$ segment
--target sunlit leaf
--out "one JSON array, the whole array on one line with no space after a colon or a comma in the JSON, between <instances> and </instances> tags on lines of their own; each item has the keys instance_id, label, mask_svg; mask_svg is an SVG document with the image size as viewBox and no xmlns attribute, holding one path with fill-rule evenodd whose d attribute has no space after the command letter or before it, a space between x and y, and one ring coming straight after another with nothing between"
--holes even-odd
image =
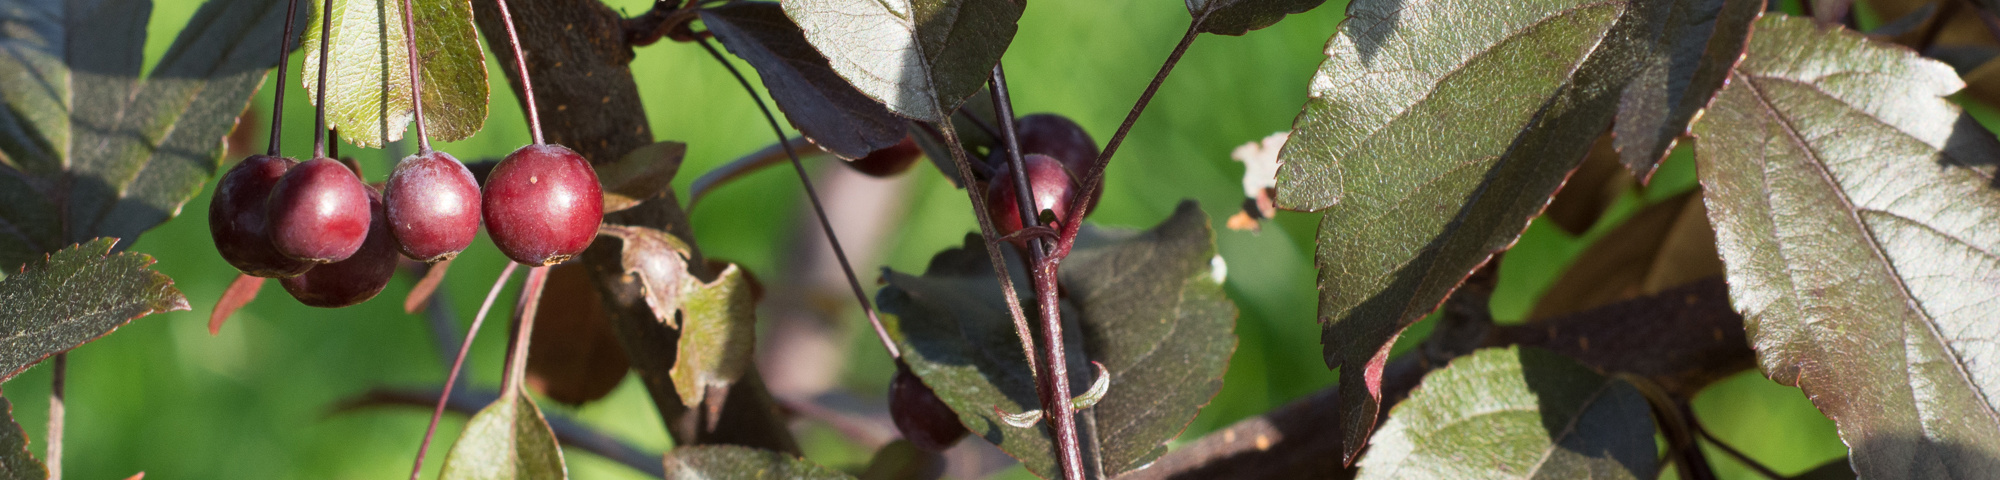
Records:
<instances>
[{"instance_id":1,"label":"sunlit leaf","mask_svg":"<svg viewBox=\"0 0 2000 480\"><path fill-rule=\"evenodd\" d=\"M56 252L45 261L0 281L0 382L11 378L29 366L51 355L64 352L105 335L136 318L157 313L190 309L188 301L167 276L149 269L154 262L151 256L134 253L109 254L116 239L104 238Z\"/></svg>"},{"instance_id":2,"label":"sunlit leaf","mask_svg":"<svg viewBox=\"0 0 2000 480\"><path fill-rule=\"evenodd\" d=\"M1312 80L1308 101L1281 156L1277 202L1282 208L1325 212L1318 233L1319 315L1327 363L1340 369L1342 442L1349 460L1364 444L1379 412L1381 372L1391 347L1402 330L1435 309L1470 272L1513 243L1613 119L1621 93L1656 47L1673 2L1658 0L1605 1L1533 0L1523 2L1358 0L1349 5L1349 18L1326 46L1328 57Z\"/></svg>"},{"instance_id":3,"label":"sunlit leaf","mask_svg":"<svg viewBox=\"0 0 2000 480\"><path fill-rule=\"evenodd\" d=\"M0 108L0 270L14 270L64 246L112 236L129 245L139 234L175 216L219 166L224 136L278 57L276 48L285 8L280 0L209 0L188 21L205 28L183 29L144 82L139 78L151 2L143 0L0 0L0 77L0 96L8 108Z\"/></svg>"},{"instance_id":4,"label":"sunlit leaf","mask_svg":"<svg viewBox=\"0 0 2000 480\"><path fill-rule=\"evenodd\" d=\"M1095 382L1089 361L1101 362L1111 375L1108 391L1095 407L1079 414L1094 417L1096 429L1078 433L1097 437L1104 473L1111 475L1135 469L1157 457L1219 389L1225 364L1235 345L1233 326L1237 311L1211 273L1216 251L1208 218L1190 201L1160 225L1142 233L1088 227L1060 269L1059 283L1066 294L1063 313L1072 390L1078 395ZM922 277L892 272L877 299L910 368L950 406L974 435L982 437L1023 462L1030 471L1047 477L1057 471L1050 438L1043 428L1011 428L993 411L1022 412L1039 408L1033 380L979 239L970 235L964 247L937 254ZM1022 271L1015 271L1017 287L1029 285ZM1032 299L1032 291L1023 290L1021 296ZM1018 268L1018 255L1008 254Z\"/></svg>"},{"instance_id":5,"label":"sunlit leaf","mask_svg":"<svg viewBox=\"0 0 2000 480\"><path fill-rule=\"evenodd\" d=\"M1510 347L1484 349L1452 361L1446 368L1428 374L1410 397L1396 406L1360 464L1358 479L1434 478L1439 479L1503 478L1534 479L1653 479L1656 475L1655 428L1649 403L1631 384L1596 373L1563 356L1533 348Z\"/></svg>"},{"instance_id":6,"label":"sunlit leaf","mask_svg":"<svg viewBox=\"0 0 2000 480\"><path fill-rule=\"evenodd\" d=\"M1615 142L1622 163L1642 181L1649 179L1655 167L1671 150L1677 138L1685 134L1691 121L1723 85L1729 72L1740 58L1753 21L1763 12L1766 0L1683 0L1674 3L1658 48L1645 61L1644 69L1622 95L1615 127Z\"/></svg>"},{"instance_id":7,"label":"sunlit leaf","mask_svg":"<svg viewBox=\"0 0 2000 480\"><path fill-rule=\"evenodd\" d=\"M1326 0L1185 0L1186 7L1199 25L1197 31L1227 35L1240 35L1275 24L1286 15L1306 12L1321 5Z\"/></svg>"},{"instance_id":8,"label":"sunlit leaf","mask_svg":"<svg viewBox=\"0 0 2000 480\"><path fill-rule=\"evenodd\" d=\"M855 478L850 475L809 462L785 453L728 445L680 446L668 452L664 461L667 480L838 480Z\"/></svg>"},{"instance_id":9,"label":"sunlit leaf","mask_svg":"<svg viewBox=\"0 0 2000 480\"><path fill-rule=\"evenodd\" d=\"M754 67L780 110L800 132L816 144L840 157L854 159L896 144L906 136L906 121L890 112L881 104L858 91L834 71L825 56L815 49L776 2L741 2L701 9L702 21L727 49Z\"/></svg>"},{"instance_id":10,"label":"sunlit leaf","mask_svg":"<svg viewBox=\"0 0 2000 480\"><path fill-rule=\"evenodd\" d=\"M327 80L327 121L349 144L373 148L401 139L414 114L409 82L408 45L404 33L402 0L333 0L328 67L331 73ZM424 114L429 134L433 140L450 141L467 138L480 130L488 114L489 92L484 54L479 44L469 0L409 0L414 13L422 81ZM317 98L320 49L321 1L301 1L311 6L310 21L304 22L302 83L309 98Z\"/></svg>"},{"instance_id":11,"label":"sunlit leaf","mask_svg":"<svg viewBox=\"0 0 2000 480\"><path fill-rule=\"evenodd\" d=\"M561 449L541 412L530 397L517 390L499 398L471 418L446 457L439 478L443 480L556 480L568 478Z\"/></svg>"},{"instance_id":12,"label":"sunlit leaf","mask_svg":"<svg viewBox=\"0 0 2000 480\"><path fill-rule=\"evenodd\" d=\"M1696 127L1698 170L1736 308L1740 310L1766 376L1799 387L1836 425L1862 478L1976 478L2000 470L2000 370L1994 313L2000 306L2000 191L1992 186L1991 171L2000 143L1943 97L1963 87L1948 66L1836 27L1821 27L1806 19L1771 16L1759 21L1741 66Z\"/></svg>"},{"instance_id":13,"label":"sunlit leaf","mask_svg":"<svg viewBox=\"0 0 2000 480\"><path fill-rule=\"evenodd\" d=\"M938 122L981 88L1013 38L1024 5L1016 0L783 0L783 7L811 44L828 59L834 71L860 91L901 115L928 122Z\"/></svg>"},{"instance_id":14,"label":"sunlit leaf","mask_svg":"<svg viewBox=\"0 0 2000 480\"><path fill-rule=\"evenodd\" d=\"M733 263L722 269L715 280L703 283L689 277L682 287L680 310L684 313L676 360L669 372L685 406L693 407L702 403L707 390L723 388L736 381L750 366L755 343L756 299L743 271Z\"/></svg>"},{"instance_id":15,"label":"sunlit leaf","mask_svg":"<svg viewBox=\"0 0 2000 480\"><path fill-rule=\"evenodd\" d=\"M11 414L11 405L4 397L0 397L0 479L11 480L41 480L48 477L47 468L28 451L29 440L21 426L16 423Z\"/></svg>"}]
</instances>

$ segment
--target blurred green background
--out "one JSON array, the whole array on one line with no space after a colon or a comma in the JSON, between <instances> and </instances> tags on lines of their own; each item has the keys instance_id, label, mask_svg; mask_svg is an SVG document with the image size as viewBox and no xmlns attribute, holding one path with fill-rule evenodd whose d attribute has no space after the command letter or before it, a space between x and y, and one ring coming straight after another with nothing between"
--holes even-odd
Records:
<instances>
[{"instance_id":1,"label":"blurred green background","mask_svg":"<svg viewBox=\"0 0 2000 480\"><path fill-rule=\"evenodd\" d=\"M445 371L424 320L399 308L412 279L399 277L379 298L354 308L323 310L299 306L273 284L213 337L204 327L211 307L235 274L215 253L206 230L206 190L174 220L145 235L131 250L153 255L195 306L192 311L146 317L71 354L65 471L73 479L120 479L144 470L151 479L397 478L405 474L429 415L423 408L381 409L331 414L334 403L377 386L419 386L440 384ZM1111 165L1108 189L1093 222L1142 228L1165 218L1180 199L1196 199L1216 222L1218 247L1228 264L1227 290L1240 308L1237 349L1221 392L1189 427L1183 442L1328 386L1336 379L1321 361L1311 252L1316 215L1283 213L1260 234L1230 231L1220 225L1241 203L1241 166L1228 157L1232 148L1288 128L1346 2L1335 1L1244 37L1205 36L1193 46ZM1105 141L1186 27L1189 17L1179 1L1097 0L1086 2L1033 2L1005 60L1018 112L1062 112ZM682 190L702 172L769 144L774 140L735 81L695 45L666 42L638 49L632 66L656 137L688 143L688 159L675 185ZM1833 428L1799 393L1750 371L1717 385L1695 400L1696 410L1715 434L1782 473L1798 472L1845 454ZM797 180L783 168L760 172L717 191L692 216L698 242L709 255L732 260L763 276L778 270L792 233L804 226ZM1576 253L1642 205L1694 187L1693 166L1683 147L1646 190L1627 194L1591 232L1576 237L1538 222L1506 257L1493 311L1504 321L1517 321ZM934 252L953 246L974 227L964 196L922 164L904 177L901 219L883 234L881 266L919 272ZM542 404L648 450L671 446L643 389L629 377L610 398L579 408ZM528 141L517 104L490 59L493 113L480 135L440 147L466 161L500 157ZM483 239L458 262L444 286L463 326L504 262ZM839 382L856 395L879 403L893 368L871 335L847 334L849 360ZM41 446L49 372L37 366L4 386L17 418ZM836 467L855 468L868 457L825 427L808 424L802 438L810 458ZM158 58L200 1L161 1L151 13L147 64ZM505 322L490 322L469 364L470 383L489 389L498 384ZM302 156L310 151L311 107L304 94L287 96L285 153ZM644 476L590 454L573 451L567 456L575 479L624 479ZM370 181L384 178L400 150L341 149L360 160ZM447 417L427 468L433 476L463 417ZM256 96L258 150L276 78ZM1757 478L1721 453L1710 452L1724 478ZM630 17L651 7L646 0L610 0ZM843 325L850 334L865 328L850 304ZM878 265L858 265L864 283L873 285ZM1405 347L1428 332L1427 322L1404 336ZM1027 477L1017 466L1000 476ZM300 93L296 77L283 83Z\"/></svg>"}]
</instances>

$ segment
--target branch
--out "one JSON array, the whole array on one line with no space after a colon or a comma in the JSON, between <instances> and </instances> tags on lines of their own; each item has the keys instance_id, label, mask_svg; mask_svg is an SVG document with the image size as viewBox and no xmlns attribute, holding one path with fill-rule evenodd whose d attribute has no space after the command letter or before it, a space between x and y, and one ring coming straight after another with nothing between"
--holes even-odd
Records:
<instances>
[{"instance_id":1,"label":"branch","mask_svg":"<svg viewBox=\"0 0 2000 480\"><path fill-rule=\"evenodd\" d=\"M664 454L643 451L607 434L598 431L553 412L544 411L545 419L561 444L595 454L656 478L664 477L664 465L660 460ZM438 388L421 389L374 389L360 396L337 403L332 413L339 413L373 407L403 406L429 408L442 391ZM471 416L500 397L495 391L465 389L461 387L445 406L445 410Z\"/></svg>"},{"instance_id":2,"label":"branch","mask_svg":"<svg viewBox=\"0 0 2000 480\"><path fill-rule=\"evenodd\" d=\"M1741 316L1731 309L1724 280L1718 275L1646 296L1622 301L1569 315L1522 325L1491 326L1480 322L1485 299L1474 278L1447 302L1447 314L1420 348L1397 357L1384 368L1383 415L1419 384L1423 374L1478 346L1526 345L1561 352L1600 372L1626 372L1650 379L1674 396L1685 399L1709 384L1754 365L1755 357L1745 339ZM1208 435L1155 461L1150 467L1120 476L1120 480L1187 478L1353 478L1354 469L1340 467L1340 438L1336 429L1338 389L1328 388L1258 417L1250 418Z\"/></svg>"}]
</instances>

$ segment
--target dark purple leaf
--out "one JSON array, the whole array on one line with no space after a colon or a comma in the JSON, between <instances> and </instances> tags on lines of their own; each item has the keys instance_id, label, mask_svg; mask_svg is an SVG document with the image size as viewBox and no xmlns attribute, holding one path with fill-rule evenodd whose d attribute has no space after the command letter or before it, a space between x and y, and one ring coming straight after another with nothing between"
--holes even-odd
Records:
<instances>
[{"instance_id":1,"label":"dark purple leaf","mask_svg":"<svg viewBox=\"0 0 2000 480\"><path fill-rule=\"evenodd\" d=\"M815 49L777 2L737 2L700 10L702 20L730 52L745 60L756 70L779 108L800 132L826 150L846 159L855 159L898 143L906 136L905 121L874 100L863 94L836 73L826 58Z\"/></svg>"}]
</instances>

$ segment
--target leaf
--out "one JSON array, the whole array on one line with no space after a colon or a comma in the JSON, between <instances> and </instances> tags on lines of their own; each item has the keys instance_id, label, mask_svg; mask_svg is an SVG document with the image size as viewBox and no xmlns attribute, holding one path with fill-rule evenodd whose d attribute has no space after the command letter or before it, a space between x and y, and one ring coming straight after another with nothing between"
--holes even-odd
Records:
<instances>
[{"instance_id":1,"label":"leaf","mask_svg":"<svg viewBox=\"0 0 2000 480\"><path fill-rule=\"evenodd\" d=\"M103 336L134 319L152 314L190 309L188 301L168 277L147 268L155 262L151 256L134 253L110 254L116 239L103 238L54 253L46 261L0 281L0 375L0 381L5 381L43 358L67 351Z\"/></svg>"},{"instance_id":2,"label":"leaf","mask_svg":"<svg viewBox=\"0 0 2000 480\"><path fill-rule=\"evenodd\" d=\"M629 359L614 333L589 269L581 263L564 263L552 267L537 306L536 323L529 348L526 382L530 388L560 403L579 405L602 398L620 384L629 370Z\"/></svg>"},{"instance_id":3,"label":"leaf","mask_svg":"<svg viewBox=\"0 0 2000 480\"><path fill-rule=\"evenodd\" d=\"M678 447L668 452L664 461L668 480L761 480L765 479L810 480L828 480L851 479L855 477L783 453L731 445L700 445Z\"/></svg>"},{"instance_id":4,"label":"leaf","mask_svg":"<svg viewBox=\"0 0 2000 480\"><path fill-rule=\"evenodd\" d=\"M542 414L531 398L517 389L503 395L471 418L446 457L439 478L443 480L550 480L567 478L565 462L559 445Z\"/></svg>"},{"instance_id":5,"label":"leaf","mask_svg":"<svg viewBox=\"0 0 2000 480\"><path fill-rule=\"evenodd\" d=\"M1649 179L1655 167L1670 151L1678 138L1686 133L1690 123L1723 85L1729 72L1740 58L1753 21L1761 15L1767 0L1685 0L1674 2L1658 47L1646 61L1644 69L1622 95L1614 129L1616 146L1622 163L1643 183Z\"/></svg>"},{"instance_id":6,"label":"leaf","mask_svg":"<svg viewBox=\"0 0 2000 480\"><path fill-rule=\"evenodd\" d=\"M858 476L863 480L930 480L941 478L945 472L946 458L940 453L923 450L907 440L898 439L883 446L876 452L864 471Z\"/></svg>"},{"instance_id":7,"label":"leaf","mask_svg":"<svg viewBox=\"0 0 2000 480\"><path fill-rule=\"evenodd\" d=\"M1197 25L1196 30L1201 32L1228 35L1242 35L1250 31L1264 28L1275 24L1286 15L1303 13L1319 6L1326 0L1184 0Z\"/></svg>"},{"instance_id":8,"label":"leaf","mask_svg":"<svg viewBox=\"0 0 2000 480\"><path fill-rule=\"evenodd\" d=\"M1517 238L1613 119L1620 93L1655 46L1672 3L1658 0L1533 0L1529 2L1357 0L1349 6L1350 17L1326 46L1329 57L1311 82L1310 97L1282 154L1278 180L1278 206L1294 210L1325 210L1318 237L1319 315L1328 366L1340 368L1343 445L1349 461L1364 444L1379 411L1381 373L1390 348L1402 330L1435 309L1467 275Z\"/></svg>"},{"instance_id":9,"label":"leaf","mask_svg":"<svg viewBox=\"0 0 2000 480\"><path fill-rule=\"evenodd\" d=\"M226 320L232 316L234 312L254 300L264 284L264 278L240 273L236 278L218 299L216 305L211 313L208 325L210 335L217 335Z\"/></svg>"},{"instance_id":10,"label":"leaf","mask_svg":"<svg viewBox=\"0 0 2000 480\"><path fill-rule=\"evenodd\" d=\"M1183 202L1174 215L1145 233L1087 227L1059 271L1059 284L1067 296L1064 303L1070 383L1078 393L1092 383L1090 361L1101 362L1112 377L1108 391L1094 408L1079 415L1095 417L1095 432L1086 429L1079 435L1095 435L1106 476L1136 469L1157 458L1220 387L1221 377L1236 340L1232 330L1237 311L1210 273L1216 254L1208 218L1191 202ZM912 371L924 380L972 431L1023 462L1030 471L1048 478L1057 470L1051 441L1043 428L1008 428L993 408L1017 412L1039 409L1034 384L979 238L969 235L963 248L938 253L922 278L890 271L877 302ZM1015 271L1017 285L1027 285L1024 271Z\"/></svg>"},{"instance_id":11,"label":"leaf","mask_svg":"<svg viewBox=\"0 0 2000 480\"><path fill-rule=\"evenodd\" d=\"M1540 218L1573 235L1582 235L1590 230L1602 216L1605 210L1634 187L1636 183L1620 164L1618 153L1613 145L1614 136L1607 132L1595 141L1581 164L1572 172L1544 210Z\"/></svg>"},{"instance_id":12,"label":"leaf","mask_svg":"<svg viewBox=\"0 0 2000 480\"><path fill-rule=\"evenodd\" d=\"M1837 426L1861 478L1975 478L2000 469L2000 370L1987 360L2000 353L1993 343L1993 313L2000 305L2000 214L2000 191L1991 186L1991 172L1969 169L1976 162L1991 166L2000 143L1943 97L1963 86L1948 66L1838 28L1821 28L1808 20L1774 16L1759 20L1743 63L1696 127L1698 173L1726 269L1733 303L1742 314L1766 376L1799 387Z\"/></svg>"},{"instance_id":13,"label":"leaf","mask_svg":"<svg viewBox=\"0 0 2000 480\"><path fill-rule=\"evenodd\" d=\"M992 67L997 64L1013 38L1023 6L1015 0L783 0L782 6L812 45L828 59L834 71L860 91L898 114L929 123L941 122L958 105L985 85Z\"/></svg>"},{"instance_id":14,"label":"leaf","mask_svg":"<svg viewBox=\"0 0 2000 480\"><path fill-rule=\"evenodd\" d=\"M644 201L668 192L686 153L686 145L678 142L660 142L635 149L615 162L595 166L603 193L604 211L608 213L628 209Z\"/></svg>"},{"instance_id":15,"label":"leaf","mask_svg":"<svg viewBox=\"0 0 2000 480\"><path fill-rule=\"evenodd\" d=\"M20 425L15 422L11 414L11 404L4 397L0 397L0 423L0 443L0 479L11 480L42 480L48 477L47 468L28 451L29 439Z\"/></svg>"},{"instance_id":16,"label":"leaf","mask_svg":"<svg viewBox=\"0 0 2000 480\"><path fill-rule=\"evenodd\" d=\"M728 50L753 66L786 118L804 135L826 150L846 159L855 159L899 143L907 134L904 120L856 89L834 71L827 58L814 49L798 26L792 23L779 4L768 2L740 2L702 9L700 13L703 22Z\"/></svg>"},{"instance_id":17,"label":"leaf","mask_svg":"<svg viewBox=\"0 0 2000 480\"><path fill-rule=\"evenodd\" d=\"M1537 319L1580 311L1620 300L1658 293L1662 290L1723 272L1721 261L1715 249L1715 238L1697 189L1645 207L1576 256L1571 265L1541 296L1528 318Z\"/></svg>"},{"instance_id":18,"label":"leaf","mask_svg":"<svg viewBox=\"0 0 2000 480\"><path fill-rule=\"evenodd\" d=\"M402 0L332 0L331 37L326 115L329 126L339 130L343 140L360 147L380 148L387 142L400 140L413 117L409 72L408 43L404 35ZM424 116L430 138L439 141L460 141L480 131L488 114L489 90L484 54L478 43L470 0L409 0L414 13L423 93ZM322 2L308 1L311 7L301 46L305 53L300 80L309 98L318 98Z\"/></svg>"},{"instance_id":19,"label":"leaf","mask_svg":"<svg viewBox=\"0 0 2000 480\"><path fill-rule=\"evenodd\" d=\"M740 378L751 365L755 343L756 301L753 288L737 265L731 264L721 269L715 281L701 283L690 277L683 285L680 308L684 314L676 359L669 372L685 406L692 408L702 403L708 390L725 388Z\"/></svg>"},{"instance_id":20,"label":"leaf","mask_svg":"<svg viewBox=\"0 0 2000 480\"><path fill-rule=\"evenodd\" d=\"M1622 380L1604 377L1562 356L1534 348L1505 347L1483 349L1452 361L1446 368L1428 374L1410 397L1395 407L1367 455L1361 459L1358 479L1422 478L1652 479L1656 477L1654 425L1649 404L1636 388Z\"/></svg>"},{"instance_id":21,"label":"leaf","mask_svg":"<svg viewBox=\"0 0 2000 480\"><path fill-rule=\"evenodd\" d=\"M100 237L115 237L128 246L139 234L175 216L219 166L224 136L278 57L271 47L280 35L285 7L279 0L209 0L188 21L206 28L183 30L144 82L139 77L150 3L144 0L0 0L0 75L0 166L0 270L12 271L62 247Z\"/></svg>"},{"instance_id":22,"label":"leaf","mask_svg":"<svg viewBox=\"0 0 2000 480\"><path fill-rule=\"evenodd\" d=\"M618 236L623 242L621 263L624 273L640 282L646 302L657 319L671 328L682 328L676 312L680 307L684 284L690 280L687 270L687 246L680 239L660 230L612 224L605 224L600 229L600 235Z\"/></svg>"}]
</instances>

